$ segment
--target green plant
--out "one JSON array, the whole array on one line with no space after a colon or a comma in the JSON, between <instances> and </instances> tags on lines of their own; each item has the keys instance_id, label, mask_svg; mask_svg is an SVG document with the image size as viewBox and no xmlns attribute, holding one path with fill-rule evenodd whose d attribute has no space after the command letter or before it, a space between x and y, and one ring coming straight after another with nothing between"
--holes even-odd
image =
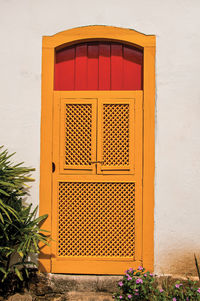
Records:
<instances>
[{"instance_id":1,"label":"green plant","mask_svg":"<svg viewBox=\"0 0 200 301\"><path fill-rule=\"evenodd\" d=\"M29 174L35 169L23 167L23 162L18 164L12 163L10 159L14 154L9 155L7 150L4 150L2 146L0 148L0 278L2 282L7 278L9 274L14 272L19 278L22 281L24 271L28 278L28 267L35 266L34 262L30 261L29 256L32 253L40 253L40 248L38 244L41 242L44 245L48 244L49 236L44 234L42 229L40 228L42 224L47 217L46 215L36 218L37 207L31 212L31 205L24 205L24 197L28 195L28 190L29 186L25 183L33 181Z\"/></svg>"},{"instance_id":2,"label":"green plant","mask_svg":"<svg viewBox=\"0 0 200 301\"><path fill-rule=\"evenodd\" d=\"M155 276L146 270L142 267L138 267L137 271L132 269L133 268L128 269L122 279L118 284L118 288L117 292L113 296L115 300L122 301L140 300L142 301L146 300L153 301L168 301L166 300L177 301L183 300L185 301L196 300L200 300L200 288L198 288L197 283L193 281L189 280L183 284L178 281L174 283L169 283L165 281L162 282L162 285L159 285Z\"/></svg>"},{"instance_id":3,"label":"green plant","mask_svg":"<svg viewBox=\"0 0 200 301\"><path fill-rule=\"evenodd\" d=\"M195 254L194 253L195 263L195 264L198 276L198 277L200 281L200 268L199 267L197 258Z\"/></svg>"}]
</instances>

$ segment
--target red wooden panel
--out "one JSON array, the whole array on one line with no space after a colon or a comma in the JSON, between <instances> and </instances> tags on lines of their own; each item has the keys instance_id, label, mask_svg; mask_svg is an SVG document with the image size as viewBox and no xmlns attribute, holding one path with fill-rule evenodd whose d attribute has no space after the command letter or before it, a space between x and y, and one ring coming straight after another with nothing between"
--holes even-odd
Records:
<instances>
[{"instance_id":1,"label":"red wooden panel","mask_svg":"<svg viewBox=\"0 0 200 301\"><path fill-rule=\"evenodd\" d=\"M124 46L123 49L124 66L123 79L123 90L141 90L143 89L142 80L142 74L143 60L143 56L142 52L133 48L128 47Z\"/></svg>"},{"instance_id":2,"label":"red wooden panel","mask_svg":"<svg viewBox=\"0 0 200 301\"><path fill-rule=\"evenodd\" d=\"M84 44L76 46L76 50L75 67L75 90L87 90L87 44Z\"/></svg>"},{"instance_id":3,"label":"red wooden panel","mask_svg":"<svg viewBox=\"0 0 200 301\"><path fill-rule=\"evenodd\" d=\"M65 49L60 51L56 53L55 75L55 80L54 87L55 85L55 90L74 90L74 65L75 53L75 49L73 48L67 48Z\"/></svg>"},{"instance_id":4,"label":"red wooden panel","mask_svg":"<svg viewBox=\"0 0 200 301\"><path fill-rule=\"evenodd\" d=\"M87 89L90 90L98 90L99 70L99 59L98 61L99 53L99 48L98 44L89 44L88 47L88 71L87 78L88 82Z\"/></svg>"},{"instance_id":5,"label":"red wooden panel","mask_svg":"<svg viewBox=\"0 0 200 301\"><path fill-rule=\"evenodd\" d=\"M133 47L124 45L119 43L93 42L89 42L80 44L66 48L56 53L55 76L55 90L143 90L143 55L142 51Z\"/></svg>"},{"instance_id":6,"label":"red wooden panel","mask_svg":"<svg viewBox=\"0 0 200 301\"><path fill-rule=\"evenodd\" d=\"M122 45L116 44L111 44L111 90L122 90L123 76L123 58L122 49Z\"/></svg>"},{"instance_id":7,"label":"red wooden panel","mask_svg":"<svg viewBox=\"0 0 200 301\"><path fill-rule=\"evenodd\" d=\"M111 86L110 85L110 46L111 45L107 44L100 43L99 48L99 90L110 90Z\"/></svg>"}]
</instances>

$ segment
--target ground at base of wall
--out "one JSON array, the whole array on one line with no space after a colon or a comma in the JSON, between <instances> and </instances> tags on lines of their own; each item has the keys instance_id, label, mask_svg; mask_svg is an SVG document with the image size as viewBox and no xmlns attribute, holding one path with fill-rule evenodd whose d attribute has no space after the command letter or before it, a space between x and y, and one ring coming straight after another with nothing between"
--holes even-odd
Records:
<instances>
[{"instance_id":1,"label":"ground at base of wall","mask_svg":"<svg viewBox=\"0 0 200 301\"><path fill-rule=\"evenodd\" d=\"M12 280L11 282L9 278L8 287L13 290L7 291L0 291L0 301L109 301L113 300L112 296L116 291L118 283L122 276L84 275L44 274L36 272L31 274L31 276L25 286L16 285L16 281L14 282L17 288L13 289ZM175 278L162 276L157 278L158 284L162 282L164 279L172 283L173 283L179 279Z\"/></svg>"}]
</instances>

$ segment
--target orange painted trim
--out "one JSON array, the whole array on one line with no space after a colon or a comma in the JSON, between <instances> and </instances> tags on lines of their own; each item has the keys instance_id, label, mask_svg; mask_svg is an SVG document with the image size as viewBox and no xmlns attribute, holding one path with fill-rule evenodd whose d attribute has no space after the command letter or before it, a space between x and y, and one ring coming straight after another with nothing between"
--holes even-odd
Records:
<instances>
[{"instance_id":1,"label":"orange painted trim","mask_svg":"<svg viewBox=\"0 0 200 301\"><path fill-rule=\"evenodd\" d=\"M52 171L52 135L53 113L52 109L53 101L53 88L54 66L54 49L43 49L42 56L42 91L41 114L41 142L40 165L40 198L39 215L48 214L48 218L43 225L43 228L51 232L51 207L52 185L51 181ZM51 272L51 248L47 246L42 249L42 253L40 254L39 267L41 271L47 272Z\"/></svg>"},{"instance_id":2,"label":"orange painted trim","mask_svg":"<svg viewBox=\"0 0 200 301\"><path fill-rule=\"evenodd\" d=\"M56 34L50 37L45 35L43 38L43 47L49 48L64 47L65 45L70 43L88 41L94 39L106 39L133 44L140 47L155 46L155 36L151 35L147 35L143 34L131 29L127 29L109 26L97 25L99 26L90 26L80 27L64 31Z\"/></svg>"},{"instance_id":3,"label":"orange painted trim","mask_svg":"<svg viewBox=\"0 0 200 301\"><path fill-rule=\"evenodd\" d=\"M66 266L68 271L67 273L70 274L97 274L95 275L102 274L110 274L110 270L113 270L112 275L119 275L123 274L125 270L129 269L131 267L135 269L136 269L141 265L141 261L131 261L129 260L116 262L118 261L110 261L97 260L87 261L81 260L83 261L77 260L65 260L67 259L62 260L58 260L54 262L54 258L53 261L54 265L53 263L52 273L58 273L58 269L60 274L61 273L66 273ZM80 261L81 263L81 268L80 265Z\"/></svg>"},{"instance_id":4,"label":"orange painted trim","mask_svg":"<svg viewBox=\"0 0 200 301\"><path fill-rule=\"evenodd\" d=\"M144 134L143 155L143 266L147 269L153 272L154 266L154 182L155 160L155 47L145 47L144 50L144 113L143 118L144 122L143 129Z\"/></svg>"},{"instance_id":5,"label":"orange painted trim","mask_svg":"<svg viewBox=\"0 0 200 301\"><path fill-rule=\"evenodd\" d=\"M52 219L51 213L52 209L52 168L51 164L52 160L52 149L53 102L54 60L55 48L61 48L71 44L86 41L97 39L108 39L133 45L144 49L144 101L143 105L144 113L144 120L143 131L144 135L143 162L143 243L142 251L143 266L152 271L154 266L154 194L155 140L154 130L155 126L155 51L156 36L151 35L148 36L137 32L133 30L107 26L88 26L68 30L48 37L43 37L42 64L42 93L41 116L41 154L40 177L40 215L48 213L49 216L43 226L47 230L51 231L52 227L51 223ZM51 272L51 248L45 247L40 257L39 264L41 271Z\"/></svg>"}]
</instances>

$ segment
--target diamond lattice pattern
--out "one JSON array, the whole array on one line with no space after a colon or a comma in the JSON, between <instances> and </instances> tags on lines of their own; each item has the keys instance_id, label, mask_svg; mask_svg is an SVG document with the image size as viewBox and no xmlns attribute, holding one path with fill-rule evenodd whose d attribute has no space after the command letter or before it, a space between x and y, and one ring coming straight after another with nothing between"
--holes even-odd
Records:
<instances>
[{"instance_id":1,"label":"diamond lattice pattern","mask_svg":"<svg viewBox=\"0 0 200 301\"><path fill-rule=\"evenodd\" d=\"M115 257L129 257L133 258L135 247L135 183L87 182L59 182L59 218L58 241L58 256Z\"/></svg>"},{"instance_id":2,"label":"diamond lattice pattern","mask_svg":"<svg viewBox=\"0 0 200 301\"><path fill-rule=\"evenodd\" d=\"M90 165L91 159L91 144L92 122L92 104L66 104L65 125L65 165Z\"/></svg>"},{"instance_id":3,"label":"diamond lattice pattern","mask_svg":"<svg viewBox=\"0 0 200 301\"><path fill-rule=\"evenodd\" d=\"M104 104L103 107L103 166L125 166L129 165L129 104Z\"/></svg>"}]
</instances>

